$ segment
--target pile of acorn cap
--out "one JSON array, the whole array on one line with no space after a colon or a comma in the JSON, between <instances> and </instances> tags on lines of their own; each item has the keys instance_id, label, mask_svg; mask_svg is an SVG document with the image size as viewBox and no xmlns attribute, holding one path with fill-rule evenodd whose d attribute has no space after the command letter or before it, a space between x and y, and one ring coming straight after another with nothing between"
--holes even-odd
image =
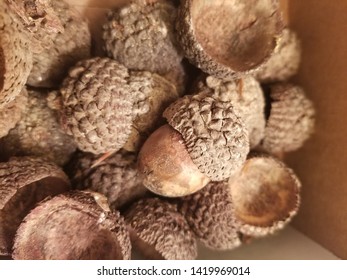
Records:
<instances>
[{"instance_id":1,"label":"pile of acorn cap","mask_svg":"<svg viewBox=\"0 0 347 280\"><path fill-rule=\"evenodd\" d=\"M298 210L300 202L300 183L295 173L281 161L285 153L299 149L312 133L314 125L314 108L301 87L287 82L298 70L300 62L300 42L295 32L284 26L278 0L180 0L135 0L107 14L103 27L104 55L95 56L87 21L63 0L4 0L0 5L0 256L18 259L130 259L132 247L148 259L193 259L197 257L197 241L214 250L231 250L253 238L275 233L289 223Z\"/></svg>"}]
</instances>

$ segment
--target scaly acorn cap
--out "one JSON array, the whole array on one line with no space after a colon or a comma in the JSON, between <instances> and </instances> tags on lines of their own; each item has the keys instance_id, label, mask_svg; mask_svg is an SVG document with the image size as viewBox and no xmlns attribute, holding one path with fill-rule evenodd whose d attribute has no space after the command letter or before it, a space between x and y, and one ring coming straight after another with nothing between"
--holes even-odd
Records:
<instances>
[{"instance_id":1,"label":"scaly acorn cap","mask_svg":"<svg viewBox=\"0 0 347 280\"><path fill-rule=\"evenodd\" d=\"M33 67L28 78L27 84L32 86L49 88L56 87L60 84L69 68L81 60L89 57L91 50L91 37L87 21L82 17L80 13L64 1L56 1L52 1L52 6L62 23L64 28L64 32L52 33L43 33L41 37L40 44L48 47L42 49L42 51L34 54L33 59Z\"/></svg>"},{"instance_id":2,"label":"scaly acorn cap","mask_svg":"<svg viewBox=\"0 0 347 280\"><path fill-rule=\"evenodd\" d=\"M220 78L233 78L243 75L252 73L264 63L272 54L277 44L277 41L283 28L283 23L278 0L257 0L245 1L231 0L227 1L223 0L206 1L202 0L182 0L178 12L176 27L178 33L177 37L186 56L190 62L210 75Z\"/></svg>"},{"instance_id":3,"label":"scaly acorn cap","mask_svg":"<svg viewBox=\"0 0 347 280\"><path fill-rule=\"evenodd\" d=\"M129 227L132 243L135 249L137 249L141 254L147 258L152 259L181 260L189 260L197 258L197 246L195 238L185 219L177 210L177 206L158 198L147 198L139 201L130 206L124 217Z\"/></svg>"},{"instance_id":4,"label":"scaly acorn cap","mask_svg":"<svg viewBox=\"0 0 347 280\"><path fill-rule=\"evenodd\" d=\"M30 37L26 33L21 25L15 18L14 14L9 9L7 5L3 0L0 3L0 110L5 107L15 99L21 92L26 82L32 67L32 54Z\"/></svg>"},{"instance_id":5,"label":"scaly acorn cap","mask_svg":"<svg viewBox=\"0 0 347 280\"><path fill-rule=\"evenodd\" d=\"M1 138L7 135L11 129L13 129L20 120L23 112L26 108L28 100L27 92L25 88L23 88L22 92L15 98L16 99L7 105L7 106L0 110L0 138ZM1 139L0 141L0 151L1 149ZM2 157L1 155L0 158Z\"/></svg>"},{"instance_id":6,"label":"scaly acorn cap","mask_svg":"<svg viewBox=\"0 0 347 280\"><path fill-rule=\"evenodd\" d=\"M184 96L172 104L165 110L163 115L167 120L170 125L182 135L186 147L192 160L201 172L214 181L221 181L226 179L241 168L249 152L249 139L248 132L242 119L239 111L229 102L224 102L216 98L208 96L205 91L198 93L200 94Z\"/></svg>"},{"instance_id":7,"label":"scaly acorn cap","mask_svg":"<svg viewBox=\"0 0 347 280\"><path fill-rule=\"evenodd\" d=\"M238 231L238 224L235 218L234 209L227 181L223 181L221 182L211 182L204 188L198 192L192 195L177 199L179 210L185 217L190 227L202 244L213 250L231 250L241 245L241 240Z\"/></svg>"},{"instance_id":8,"label":"scaly acorn cap","mask_svg":"<svg viewBox=\"0 0 347 280\"><path fill-rule=\"evenodd\" d=\"M113 58L132 70L147 71L164 75L179 67L183 57L178 47L174 33L174 26L177 10L171 2L167 0L165 1L148 1L140 3L131 3L108 14L107 22L103 28L103 38L105 42L105 48L108 56Z\"/></svg>"},{"instance_id":9,"label":"scaly acorn cap","mask_svg":"<svg viewBox=\"0 0 347 280\"><path fill-rule=\"evenodd\" d=\"M0 255L5 256L11 255L14 236L19 225L30 210L34 208L37 203L47 197L56 195L65 192L70 188L70 184L68 178L60 168L53 164L45 161L39 158L23 157L21 158L13 158L9 161L5 163L0 163Z\"/></svg>"},{"instance_id":10,"label":"scaly acorn cap","mask_svg":"<svg viewBox=\"0 0 347 280\"><path fill-rule=\"evenodd\" d=\"M131 249L129 234L123 219L118 212L111 212L106 201L106 198L100 194L96 193L74 191L57 196L41 203L27 215L18 230L16 234L13 253L13 258L17 260L46 260L83 260L130 259Z\"/></svg>"},{"instance_id":11,"label":"scaly acorn cap","mask_svg":"<svg viewBox=\"0 0 347 280\"><path fill-rule=\"evenodd\" d=\"M249 134L249 140L251 149L257 146L264 137L266 120L265 119L265 98L260 84L252 76L246 76L240 79L236 79L231 81L216 78L212 76L209 76L203 79L201 77L200 80L195 86L197 88L198 92L207 90L210 96L214 96L224 102L230 102L233 106L238 108Z\"/></svg>"},{"instance_id":12,"label":"scaly acorn cap","mask_svg":"<svg viewBox=\"0 0 347 280\"><path fill-rule=\"evenodd\" d=\"M265 132L265 136L261 144L261 149L262 149L269 153L279 155L286 152L294 151L302 147L304 143L312 134L314 130L315 118L315 110L312 101L307 98L304 91L301 87L291 84L283 83L281 84L276 84L272 86L270 95L271 103L270 115L267 122Z\"/></svg>"},{"instance_id":13,"label":"scaly acorn cap","mask_svg":"<svg viewBox=\"0 0 347 280\"><path fill-rule=\"evenodd\" d=\"M287 80L296 74L299 68L301 60L301 43L296 33L292 30L288 28L285 28L279 41L276 49L274 53L270 58L255 74L256 79L263 83L278 82Z\"/></svg>"},{"instance_id":14,"label":"scaly acorn cap","mask_svg":"<svg viewBox=\"0 0 347 280\"><path fill-rule=\"evenodd\" d=\"M32 156L41 157L58 165L62 166L67 163L77 147L72 137L66 134L62 129L59 122L59 113L49 108L47 98L47 93L29 89L28 102L22 114L21 120L17 124L14 129L11 130L8 135L0 140L0 158L7 159L13 156Z\"/></svg>"},{"instance_id":15,"label":"scaly acorn cap","mask_svg":"<svg viewBox=\"0 0 347 280\"><path fill-rule=\"evenodd\" d=\"M123 148L126 150L133 152L137 152L152 132L166 122L162 117L163 111L174 101L179 98L176 87L170 82L164 78L156 74L153 74L149 72L131 72L130 83L133 89L136 89L137 95L133 110L137 112L137 114L133 122L131 135Z\"/></svg>"},{"instance_id":16,"label":"scaly acorn cap","mask_svg":"<svg viewBox=\"0 0 347 280\"><path fill-rule=\"evenodd\" d=\"M229 187L231 194L232 201L235 211L235 216L238 223L240 232L248 236L253 236L258 237L271 234L281 229L292 220L293 216L297 213L300 202L300 194L301 184L294 172L283 163L276 159L265 155L253 155L248 159L240 172L229 179Z\"/></svg>"},{"instance_id":17,"label":"scaly acorn cap","mask_svg":"<svg viewBox=\"0 0 347 280\"><path fill-rule=\"evenodd\" d=\"M97 57L81 61L71 68L68 76L64 81L60 90L62 97L63 108L62 115L62 122L66 132L73 136L80 150L97 154L105 153L111 151L118 151L126 142L131 132L131 126L134 118L133 105L136 98L136 93L129 84L129 74L127 68L112 59Z\"/></svg>"},{"instance_id":18,"label":"scaly acorn cap","mask_svg":"<svg viewBox=\"0 0 347 280\"><path fill-rule=\"evenodd\" d=\"M93 164L97 161L99 157L89 153L78 152L67 166L67 172L74 186L78 189L94 191L102 194L106 196L111 209L117 209L143 196L147 193L147 189L143 186L142 181L138 173L136 165L136 154L120 151L119 152L109 157L98 165L93 168Z\"/></svg>"}]
</instances>

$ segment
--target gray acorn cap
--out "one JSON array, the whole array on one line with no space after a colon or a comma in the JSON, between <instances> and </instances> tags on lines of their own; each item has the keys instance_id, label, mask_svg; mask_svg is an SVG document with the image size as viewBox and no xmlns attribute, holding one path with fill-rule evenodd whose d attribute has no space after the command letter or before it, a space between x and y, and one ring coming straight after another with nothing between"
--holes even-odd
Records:
<instances>
[{"instance_id":1,"label":"gray acorn cap","mask_svg":"<svg viewBox=\"0 0 347 280\"><path fill-rule=\"evenodd\" d=\"M129 227L132 241L134 248L138 250L144 256L151 259L184 260L196 259L197 255L197 246L195 238L185 219L177 210L176 206L158 198L149 198L138 201L131 206L125 216L126 221Z\"/></svg>"},{"instance_id":2,"label":"gray acorn cap","mask_svg":"<svg viewBox=\"0 0 347 280\"><path fill-rule=\"evenodd\" d=\"M20 224L29 211L34 208L37 203L47 197L56 195L65 192L70 188L70 184L66 175L60 168L53 164L45 161L39 158L24 157L20 158L13 158L9 161L5 163L0 163L0 255L11 255L13 240L17 229Z\"/></svg>"},{"instance_id":3,"label":"gray acorn cap","mask_svg":"<svg viewBox=\"0 0 347 280\"><path fill-rule=\"evenodd\" d=\"M117 211L111 212L107 205L106 198L97 193L83 192L74 191L57 196L41 203L28 214L16 233L13 254L13 258L26 260L30 259L39 260L49 259L50 260L83 260L130 259L131 251L131 247L129 235L124 220Z\"/></svg>"}]
</instances>

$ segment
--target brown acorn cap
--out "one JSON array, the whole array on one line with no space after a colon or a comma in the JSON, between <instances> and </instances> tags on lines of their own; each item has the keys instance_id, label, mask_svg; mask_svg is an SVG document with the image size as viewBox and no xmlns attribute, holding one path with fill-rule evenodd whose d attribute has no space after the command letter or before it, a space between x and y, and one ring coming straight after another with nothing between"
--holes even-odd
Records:
<instances>
[{"instance_id":1,"label":"brown acorn cap","mask_svg":"<svg viewBox=\"0 0 347 280\"><path fill-rule=\"evenodd\" d=\"M178 199L179 210L185 217L189 225L199 240L207 247L213 250L231 250L242 244L238 232L238 224L235 218L234 210L227 181L221 182L211 182L204 188L195 194L182 198Z\"/></svg>"},{"instance_id":2,"label":"brown acorn cap","mask_svg":"<svg viewBox=\"0 0 347 280\"><path fill-rule=\"evenodd\" d=\"M52 6L62 23L64 28L64 33L43 33L41 37L40 43L49 46L38 53L35 53L33 57L33 67L28 78L27 84L32 86L49 88L56 87L60 84L69 68L79 61L90 56L91 46L91 36L89 30L87 21L85 21L78 11L77 11L64 1L56 1L52 1Z\"/></svg>"},{"instance_id":3,"label":"brown acorn cap","mask_svg":"<svg viewBox=\"0 0 347 280\"><path fill-rule=\"evenodd\" d=\"M197 246L195 238L185 219L177 210L177 206L158 198L147 198L139 201L131 205L125 216L125 220L129 226L132 243L135 249L147 258L152 259L181 260L188 260L197 258Z\"/></svg>"},{"instance_id":4,"label":"brown acorn cap","mask_svg":"<svg viewBox=\"0 0 347 280\"><path fill-rule=\"evenodd\" d=\"M131 249L129 234L123 219L118 212L111 212L106 201L106 198L100 194L96 193L74 191L57 196L41 203L27 215L17 232L14 245L13 258L26 260L30 259L39 260L47 259L54 260L70 260L125 259L130 259Z\"/></svg>"},{"instance_id":5,"label":"brown acorn cap","mask_svg":"<svg viewBox=\"0 0 347 280\"><path fill-rule=\"evenodd\" d=\"M252 76L246 76L240 79L236 79L231 81L216 78L212 76L209 76L205 78L200 78L200 81L196 83L195 88L197 88L198 92L207 90L210 96L214 96L224 102L230 102L235 107L237 107L248 131L249 135L250 149L256 147L264 137L266 119L265 121L265 98L260 84Z\"/></svg>"},{"instance_id":6,"label":"brown acorn cap","mask_svg":"<svg viewBox=\"0 0 347 280\"><path fill-rule=\"evenodd\" d=\"M13 129L19 121L21 119L22 113L26 108L28 100L27 92L25 88L23 88L22 92L15 98L16 99L7 105L7 106L0 110L0 138L1 138L7 135L11 129ZM1 147L1 142L0 145ZM0 158L2 157L1 155Z\"/></svg>"},{"instance_id":7,"label":"brown acorn cap","mask_svg":"<svg viewBox=\"0 0 347 280\"><path fill-rule=\"evenodd\" d=\"M277 44L278 38L283 28L283 23L278 0L261 0L241 1L231 0L227 1L223 0L206 1L202 0L182 0L178 12L177 23L178 39L185 53L185 56L195 65L211 75L221 78L232 78L242 75L251 73L264 63L272 54Z\"/></svg>"},{"instance_id":8,"label":"brown acorn cap","mask_svg":"<svg viewBox=\"0 0 347 280\"><path fill-rule=\"evenodd\" d=\"M14 16L8 8L6 3L2 0L0 3L0 110L5 107L15 99L21 92L26 82L32 66L32 52L30 47L31 45L30 39L24 31L22 26L14 19Z\"/></svg>"},{"instance_id":9,"label":"brown acorn cap","mask_svg":"<svg viewBox=\"0 0 347 280\"><path fill-rule=\"evenodd\" d=\"M129 151L133 151L137 152L151 133L160 126L166 122L162 117L163 110L179 97L175 86L167 80L159 75L148 72L131 72L130 82L131 86L136 91L137 97L133 109L137 115L133 121L131 134L127 142L123 148Z\"/></svg>"},{"instance_id":10,"label":"brown acorn cap","mask_svg":"<svg viewBox=\"0 0 347 280\"><path fill-rule=\"evenodd\" d=\"M64 133L59 122L59 116L57 112L49 108L48 105L46 92L41 92L29 89L28 103L26 107L23 111L21 120L18 123L15 128L10 131L8 135L0 140L0 151L2 159L7 159L13 156L35 156L44 158L49 161L55 162L56 164L61 166L68 162L71 156L76 149L76 145L72 137Z\"/></svg>"},{"instance_id":11,"label":"brown acorn cap","mask_svg":"<svg viewBox=\"0 0 347 280\"><path fill-rule=\"evenodd\" d=\"M276 49L274 53L266 63L255 73L255 77L262 83L285 81L297 73L301 60L301 46L300 41L296 33L292 30L288 28L285 28L279 41Z\"/></svg>"},{"instance_id":12,"label":"brown acorn cap","mask_svg":"<svg viewBox=\"0 0 347 280\"><path fill-rule=\"evenodd\" d=\"M196 95L184 96L172 104L165 110L163 115L171 126L181 134L192 161L195 163L199 170L213 181L221 181L227 179L235 172L239 170L245 161L249 150L249 139L248 132L237 108L233 106L230 102L224 102L217 98L208 96L204 91Z\"/></svg>"},{"instance_id":13,"label":"brown acorn cap","mask_svg":"<svg viewBox=\"0 0 347 280\"><path fill-rule=\"evenodd\" d=\"M163 196L172 197L178 197L191 194L203 188L210 181L208 177L200 172L198 168L193 162L188 153L181 134L168 125L164 125L155 131L147 140L142 147L138 157L138 169L144 184L150 191Z\"/></svg>"},{"instance_id":14,"label":"brown acorn cap","mask_svg":"<svg viewBox=\"0 0 347 280\"><path fill-rule=\"evenodd\" d=\"M315 120L315 111L313 103L307 98L304 91L301 87L285 83L272 85L270 94L271 102L271 106L270 115L266 125L264 141L261 144L261 148L267 152L273 154L281 154L285 152L290 152L299 149L310 136L313 133Z\"/></svg>"},{"instance_id":15,"label":"brown acorn cap","mask_svg":"<svg viewBox=\"0 0 347 280\"><path fill-rule=\"evenodd\" d=\"M22 157L24 158L13 158L8 162L4 163L0 163L0 255L10 255L11 253L14 235L19 225L30 210L34 208L37 203L49 196L53 196L68 190L70 185L67 177L61 169L55 165L38 158Z\"/></svg>"},{"instance_id":16,"label":"brown acorn cap","mask_svg":"<svg viewBox=\"0 0 347 280\"><path fill-rule=\"evenodd\" d=\"M147 191L142 182L137 170L135 154L122 151L119 152L109 157L98 165L94 167L93 166L99 157L92 154L79 152L77 153L67 167L67 173L70 177L74 185L78 189L86 189L100 193L106 196L111 209L117 209L145 195Z\"/></svg>"},{"instance_id":17,"label":"brown acorn cap","mask_svg":"<svg viewBox=\"0 0 347 280\"><path fill-rule=\"evenodd\" d=\"M108 56L116 60L125 65L128 69L153 72L161 75L165 75L180 66L183 57L178 46L174 33L174 24L177 14L177 10L171 2L167 0L165 1L135 1L138 3L131 3L116 10L108 14L107 22L103 28L103 38L105 42L105 48Z\"/></svg>"},{"instance_id":18,"label":"brown acorn cap","mask_svg":"<svg viewBox=\"0 0 347 280\"><path fill-rule=\"evenodd\" d=\"M289 223L298 210L300 202L300 192L301 184L299 180L292 170L285 166L285 164L276 159L269 156L258 156L250 157L246 162L240 173L230 178L229 185L232 201L235 211L235 216L240 226L240 230L243 234L251 236L262 236L273 233L281 229L288 223Z\"/></svg>"},{"instance_id":19,"label":"brown acorn cap","mask_svg":"<svg viewBox=\"0 0 347 280\"><path fill-rule=\"evenodd\" d=\"M126 142L131 132L131 127L134 116L133 111L133 105L136 93L129 85L128 81L129 75L128 71L125 67L114 60L107 58L95 58L81 61L71 68L68 77L64 80L61 90L63 101L62 123L67 133L73 136L80 150L97 154L105 153L111 151L117 152Z\"/></svg>"}]
</instances>

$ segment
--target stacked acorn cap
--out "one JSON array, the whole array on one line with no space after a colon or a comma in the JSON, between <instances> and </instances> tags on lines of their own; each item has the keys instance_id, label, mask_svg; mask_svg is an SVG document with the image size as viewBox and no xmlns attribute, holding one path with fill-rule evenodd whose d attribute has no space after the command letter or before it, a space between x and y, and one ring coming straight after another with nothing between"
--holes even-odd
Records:
<instances>
[{"instance_id":1,"label":"stacked acorn cap","mask_svg":"<svg viewBox=\"0 0 347 280\"><path fill-rule=\"evenodd\" d=\"M284 153L299 149L314 131L314 107L301 88L287 81L297 72L300 62L300 42L295 32L284 26L278 0L226 1L181 0L178 7L169 0L133 1L108 13L103 26L104 58L91 55L91 38L87 23L79 13L63 1L30 1L32 6L13 0L0 3L0 153L0 255L19 259L130 259L132 246L146 258L163 259L193 259L197 257L197 239L206 247L217 250L230 250L239 246L250 237L259 237L274 233L289 223L299 209L301 184L295 173L280 160ZM63 166L70 179L56 164Z\"/></svg>"}]
</instances>

